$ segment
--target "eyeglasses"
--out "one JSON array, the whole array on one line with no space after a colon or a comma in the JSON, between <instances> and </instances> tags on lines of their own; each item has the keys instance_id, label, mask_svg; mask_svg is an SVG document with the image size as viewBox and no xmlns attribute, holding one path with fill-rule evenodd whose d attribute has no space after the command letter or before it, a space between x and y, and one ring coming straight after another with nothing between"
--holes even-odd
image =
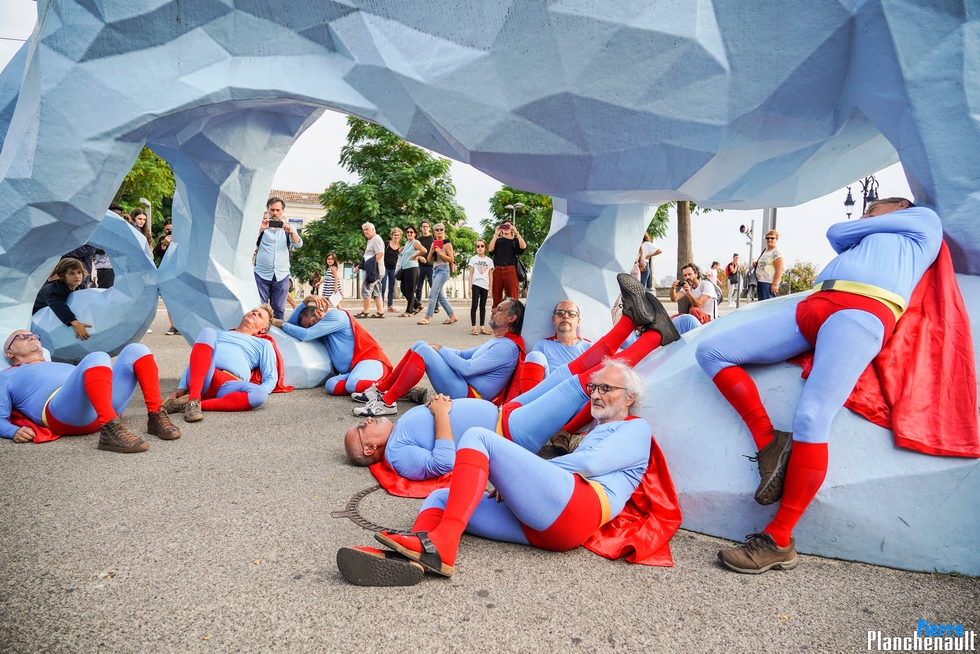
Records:
<instances>
[{"instance_id":1,"label":"eyeglasses","mask_svg":"<svg viewBox=\"0 0 980 654\"><path fill-rule=\"evenodd\" d=\"M439 232L443 232L445 231L444 228L435 228L434 231Z\"/></svg>"},{"instance_id":2,"label":"eyeglasses","mask_svg":"<svg viewBox=\"0 0 980 654\"><path fill-rule=\"evenodd\" d=\"M10 341L10 345L19 340L28 340L35 339L39 340L39 336L34 333L29 332L15 335Z\"/></svg>"},{"instance_id":3,"label":"eyeglasses","mask_svg":"<svg viewBox=\"0 0 980 654\"><path fill-rule=\"evenodd\" d=\"M777 240L777 238L775 237L765 237L765 240Z\"/></svg>"},{"instance_id":4,"label":"eyeglasses","mask_svg":"<svg viewBox=\"0 0 980 654\"><path fill-rule=\"evenodd\" d=\"M560 317L566 317L574 318L579 316L581 314L575 310L564 310L558 309L553 312L553 316Z\"/></svg>"},{"instance_id":5,"label":"eyeglasses","mask_svg":"<svg viewBox=\"0 0 980 654\"><path fill-rule=\"evenodd\" d=\"M613 390L625 390L625 388L606 384L598 384L588 383L585 388L586 392L590 396L597 390L600 396L603 396Z\"/></svg>"},{"instance_id":6,"label":"eyeglasses","mask_svg":"<svg viewBox=\"0 0 980 654\"><path fill-rule=\"evenodd\" d=\"M482 244L479 244L475 246L477 247L475 248L480 249L485 248L486 246Z\"/></svg>"}]
</instances>

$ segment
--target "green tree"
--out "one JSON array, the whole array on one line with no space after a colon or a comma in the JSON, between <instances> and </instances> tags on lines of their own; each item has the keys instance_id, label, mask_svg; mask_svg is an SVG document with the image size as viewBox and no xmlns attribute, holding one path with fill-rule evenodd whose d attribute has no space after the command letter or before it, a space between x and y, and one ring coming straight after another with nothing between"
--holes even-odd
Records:
<instances>
[{"instance_id":1,"label":"green tree","mask_svg":"<svg viewBox=\"0 0 980 654\"><path fill-rule=\"evenodd\" d=\"M365 244L361 229L362 223L371 222L386 241L392 228L418 224L423 220L445 223L451 243L458 227L465 222L465 211L455 200L455 189L451 180L449 159L434 156L421 148L408 143L381 126L350 116L346 120L349 128L346 145L341 149L340 164L359 177L359 183L333 182L319 198L327 213L323 219L310 224L304 232L304 246L292 254L292 274L305 279L314 270L321 268L323 259L328 252L335 252L342 262L355 262L360 260Z\"/></svg>"},{"instance_id":2,"label":"green tree","mask_svg":"<svg viewBox=\"0 0 980 654\"><path fill-rule=\"evenodd\" d=\"M523 207L516 210L513 220L517 229L526 242L527 247L521 258L527 266L532 265L537 251L549 233L552 214L552 202L550 196L542 195L521 191L505 185L489 199L491 217L481 220L482 236L489 243L493 236L495 228L503 222L512 220L512 211L505 206L523 203Z\"/></svg>"},{"instance_id":3,"label":"green tree","mask_svg":"<svg viewBox=\"0 0 980 654\"><path fill-rule=\"evenodd\" d=\"M792 267L787 270L785 274L789 276L790 288L790 293L795 293L805 291L812 289L816 278L819 272L818 267L811 262L805 262L797 260Z\"/></svg>"},{"instance_id":4,"label":"green tree","mask_svg":"<svg viewBox=\"0 0 980 654\"><path fill-rule=\"evenodd\" d=\"M113 200L124 208L127 213L141 206L139 198L146 198L153 206L154 229L162 226L164 216L168 215L175 189L175 178L172 170L167 162L158 156L147 147L143 147L131 171L126 175Z\"/></svg>"}]
</instances>

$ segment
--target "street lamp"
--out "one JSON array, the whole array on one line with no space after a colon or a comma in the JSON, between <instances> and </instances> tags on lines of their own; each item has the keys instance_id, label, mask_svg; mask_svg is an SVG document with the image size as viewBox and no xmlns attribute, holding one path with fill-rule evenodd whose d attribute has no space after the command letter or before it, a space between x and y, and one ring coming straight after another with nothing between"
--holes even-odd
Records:
<instances>
[{"instance_id":1,"label":"street lamp","mask_svg":"<svg viewBox=\"0 0 980 654\"><path fill-rule=\"evenodd\" d=\"M878 200L878 190L879 184L873 174L859 181L862 186L863 205L862 210L862 217L867 211L868 206ZM844 203L847 213L848 219L850 219L855 203L851 193L851 187L847 187L848 193Z\"/></svg>"},{"instance_id":2,"label":"street lamp","mask_svg":"<svg viewBox=\"0 0 980 654\"><path fill-rule=\"evenodd\" d=\"M516 213L517 209L521 209L525 206L522 202L518 202L514 204L509 204L505 206L505 209L510 210L512 214L512 223L516 222Z\"/></svg>"},{"instance_id":3,"label":"street lamp","mask_svg":"<svg viewBox=\"0 0 980 654\"><path fill-rule=\"evenodd\" d=\"M739 231L747 237L747 244L749 247L749 266L753 260L753 251L754 219L750 224L750 228L743 225L740 226ZM741 288L738 288L736 294L736 308L740 307ZM741 276L739 276L739 277L741 281Z\"/></svg>"},{"instance_id":4,"label":"street lamp","mask_svg":"<svg viewBox=\"0 0 980 654\"><path fill-rule=\"evenodd\" d=\"M847 188L847 196L844 202L846 212L848 220L849 220L852 214L855 203L851 192L851 188L849 185Z\"/></svg>"}]
</instances>

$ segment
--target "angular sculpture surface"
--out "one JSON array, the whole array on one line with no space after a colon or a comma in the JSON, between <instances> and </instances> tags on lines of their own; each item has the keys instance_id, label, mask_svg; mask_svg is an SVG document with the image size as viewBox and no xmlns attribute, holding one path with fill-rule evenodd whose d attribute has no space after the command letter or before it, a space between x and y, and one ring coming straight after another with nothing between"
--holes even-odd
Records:
<instances>
[{"instance_id":1,"label":"angular sculpture surface","mask_svg":"<svg viewBox=\"0 0 980 654\"><path fill-rule=\"evenodd\" d=\"M117 187L145 144L172 163L179 183L174 205L175 243L159 270L159 286L178 326L190 339L204 324L227 329L256 301L250 262L263 206L274 172L296 137L328 108L378 122L415 143L465 162L513 186L555 196L559 211L534 273L526 335L532 341L547 329L547 307L568 296L586 306L585 336L603 332L616 272L629 268L649 204L689 198L706 207L753 208L798 205L901 159L918 202L937 208L959 273L980 273L980 126L974 116L980 97L980 19L962 5L927 6L907 0L784 2L701 0L638 3L624 0L461 0L412 3L396 0L181 2L170 0L39 0L36 33L0 75L0 336L29 324L31 302L57 256L90 239ZM873 560L862 551L845 555Z\"/></svg>"}]
</instances>

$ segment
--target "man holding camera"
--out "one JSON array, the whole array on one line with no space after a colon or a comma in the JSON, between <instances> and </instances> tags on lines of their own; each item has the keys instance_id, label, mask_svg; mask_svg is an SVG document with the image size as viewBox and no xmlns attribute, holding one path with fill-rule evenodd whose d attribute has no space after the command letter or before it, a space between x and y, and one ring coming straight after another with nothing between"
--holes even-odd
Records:
<instances>
[{"instance_id":1,"label":"man holding camera","mask_svg":"<svg viewBox=\"0 0 980 654\"><path fill-rule=\"evenodd\" d=\"M283 221L284 201L278 197L271 197L267 202L267 210L262 222L257 243L257 251L254 269L254 275L261 303L270 303L274 312L274 318L282 319L284 315L284 307L289 287L290 251L295 247L302 246L303 242L299 234L288 223Z\"/></svg>"},{"instance_id":2,"label":"man holding camera","mask_svg":"<svg viewBox=\"0 0 980 654\"><path fill-rule=\"evenodd\" d=\"M492 254L494 263L494 273L492 281L492 310L503 300L503 292L506 291L508 298L518 299L519 295L519 284L517 274L518 257L526 250L526 243L517 230L508 220L495 229L494 235L488 246L488 252Z\"/></svg>"},{"instance_id":3,"label":"man holding camera","mask_svg":"<svg viewBox=\"0 0 980 654\"><path fill-rule=\"evenodd\" d=\"M714 284L707 280L702 280L697 266L692 263L688 263L681 269L683 279L673 281L670 296L671 302L678 302L678 310L680 314L689 314L697 318L700 323L704 324L717 317L716 310L717 298Z\"/></svg>"}]
</instances>

